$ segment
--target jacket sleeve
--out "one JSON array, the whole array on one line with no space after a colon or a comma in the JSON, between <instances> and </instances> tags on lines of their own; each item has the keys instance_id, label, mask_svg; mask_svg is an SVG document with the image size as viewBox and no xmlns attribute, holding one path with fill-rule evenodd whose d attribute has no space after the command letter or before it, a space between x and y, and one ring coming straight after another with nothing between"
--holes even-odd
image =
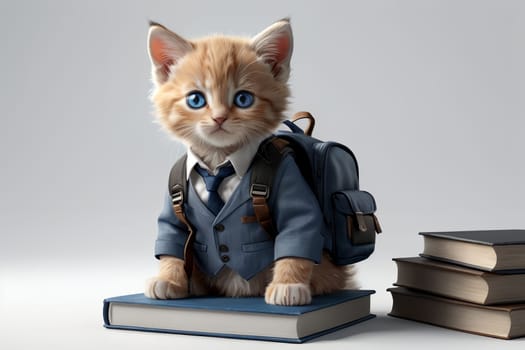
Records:
<instances>
[{"instance_id":1,"label":"jacket sleeve","mask_svg":"<svg viewBox=\"0 0 525 350\"><path fill-rule=\"evenodd\" d=\"M184 246L189 233L185 225L177 218L173 212L170 195L167 193L162 211L158 219L158 236L155 245L155 256L158 260L159 256L165 255L177 257L183 259L184 257Z\"/></svg>"},{"instance_id":2,"label":"jacket sleeve","mask_svg":"<svg viewBox=\"0 0 525 350\"><path fill-rule=\"evenodd\" d=\"M274 256L275 260L285 257L302 257L320 264L324 242L322 233L323 227L323 217L317 199L304 179L294 160L291 156L287 156L282 161L275 179L272 195L274 201L271 205L274 221L278 233L275 240L275 247Z\"/></svg>"}]
</instances>

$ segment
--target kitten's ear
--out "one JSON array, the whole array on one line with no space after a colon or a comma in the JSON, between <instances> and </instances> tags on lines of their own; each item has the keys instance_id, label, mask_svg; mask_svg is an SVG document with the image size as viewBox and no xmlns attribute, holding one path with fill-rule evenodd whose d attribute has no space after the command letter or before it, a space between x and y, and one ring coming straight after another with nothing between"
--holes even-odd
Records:
<instances>
[{"instance_id":1,"label":"kitten's ear","mask_svg":"<svg viewBox=\"0 0 525 350\"><path fill-rule=\"evenodd\" d=\"M193 49L192 44L163 26L154 22L150 22L150 26L148 38L148 46L149 54L152 65L152 75L154 83L160 85L167 80L172 66L177 64L177 62Z\"/></svg>"},{"instance_id":2,"label":"kitten's ear","mask_svg":"<svg viewBox=\"0 0 525 350\"><path fill-rule=\"evenodd\" d=\"M290 64L293 48L293 37L290 22L288 17L273 24L258 34L252 39L251 44L255 50L259 59L271 66L273 73L277 80L284 82L288 80L290 69Z\"/></svg>"}]
</instances>

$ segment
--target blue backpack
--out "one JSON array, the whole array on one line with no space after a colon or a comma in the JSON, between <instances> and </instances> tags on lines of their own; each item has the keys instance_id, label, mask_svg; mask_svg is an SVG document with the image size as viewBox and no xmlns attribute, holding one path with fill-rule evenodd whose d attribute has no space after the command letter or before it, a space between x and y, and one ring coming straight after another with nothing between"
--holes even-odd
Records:
<instances>
[{"instance_id":1,"label":"blue backpack","mask_svg":"<svg viewBox=\"0 0 525 350\"><path fill-rule=\"evenodd\" d=\"M279 131L260 146L252 164L253 169L250 185L250 193L256 218L260 225L270 236L275 237L277 233L272 222L272 209L267 202L272 190L273 179L284 156L291 153L303 176L317 198L324 217L324 249L328 251L335 265L353 264L368 258L374 250L376 233L381 233L381 227L375 214L376 204L372 194L359 190L359 177L357 160L351 150L342 144L334 142L324 142L310 136L316 121L309 112L301 112L296 114L292 120L284 122L292 131ZM189 233L185 246L184 256L186 272L190 275L193 264L192 246L195 235L194 229L185 216L183 206L186 195L185 166L186 157L182 157L171 169L169 180L169 189L175 215L187 226ZM305 132L294 123L301 119L308 119L309 124Z\"/></svg>"},{"instance_id":2,"label":"blue backpack","mask_svg":"<svg viewBox=\"0 0 525 350\"><path fill-rule=\"evenodd\" d=\"M359 173L357 161L353 153L348 147L336 142L324 142L310 136L316 121L309 112L300 112L290 121L284 121L291 131L278 131L275 136L261 145L254 161L251 182L251 193L255 214L262 227L271 235L276 235L271 223L271 210L266 203L272 188L272 180L284 155L292 153L303 176L317 198L324 217L325 229L324 249L328 251L335 264L340 265L352 264L368 258L374 250L376 233L381 233L381 227L375 214L376 204L373 196L368 192L359 189ZM294 123L301 119L308 119L309 124L305 132Z\"/></svg>"}]
</instances>

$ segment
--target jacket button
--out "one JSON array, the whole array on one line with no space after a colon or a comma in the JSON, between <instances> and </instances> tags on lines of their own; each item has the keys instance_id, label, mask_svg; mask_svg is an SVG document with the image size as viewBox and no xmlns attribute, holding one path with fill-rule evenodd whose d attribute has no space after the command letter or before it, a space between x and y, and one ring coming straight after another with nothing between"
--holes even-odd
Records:
<instances>
[{"instance_id":1,"label":"jacket button","mask_svg":"<svg viewBox=\"0 0 525 350\"><path fill-rule=\"evenodd\" d=\"M229 251L229 247L227 245L221 244L219 247L219 251L223 253L227 252Z\"/></svg>"},{"instance_id":2,"label":"jacket button","mask_svg":"<svg viewBox=\"0 0 525 350\"><path fill-rule=\"evenodd\" d=\"M221 260L225 263L229 262L230 260L229 256L227 255L223 255L222 257L221 255Z\"/></svg>"},{"instance_id":3,"label":"jacket button","mask_svg":"<svg viewBox=\"0 0 525 350\"><path fill-rule=\"evenodd\" d=\"M216 224L214 227L214 229L218 232L223 232L225 228L223 224Z\"/></svg>"}]
</instances>

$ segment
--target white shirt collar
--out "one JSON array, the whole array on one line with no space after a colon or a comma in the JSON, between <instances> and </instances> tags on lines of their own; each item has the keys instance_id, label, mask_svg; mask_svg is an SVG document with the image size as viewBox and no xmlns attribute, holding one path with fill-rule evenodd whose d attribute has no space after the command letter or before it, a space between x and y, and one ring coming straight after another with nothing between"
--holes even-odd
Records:
<instances>
[{"instance_id":1,"label":"white shirt collar","mask_svg":"<svg viewBox=\"0 0 525 350\"><path fill-rule=\"evenodd\" d=\"M214 171L228 162L231 162L237 176L241 178L246 174L254 156L256 154L260 144L264 139L270 136L270 134L263 137L256 138L238 150L228 156L224 162L218 165ZM187 153L186 172L187 179L189 179L191 172L196 164L197 164L206 169L210 170L198 156L188 147Z\"/></svg>"}]
</instances>

